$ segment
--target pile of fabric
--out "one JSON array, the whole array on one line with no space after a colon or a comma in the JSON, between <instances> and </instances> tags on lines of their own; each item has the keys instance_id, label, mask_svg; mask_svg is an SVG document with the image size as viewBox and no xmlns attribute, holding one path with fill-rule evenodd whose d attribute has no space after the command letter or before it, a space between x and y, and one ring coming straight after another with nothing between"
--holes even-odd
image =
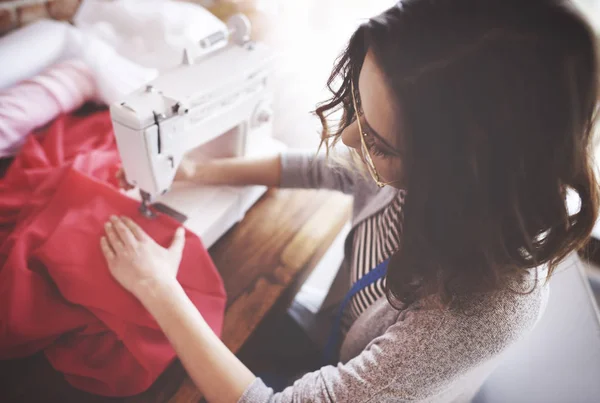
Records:
<instances>
[{"instance_id":1,"label":"pile of fabric","mask_svg":"<svg viewBox=\"0 0 600 403\"><path fill-rule=\"evenodd\" d=\"M12 160L0 180L0 360L22 357L42 351L55 369L63 373L68 382L78 389L106 396L125 396L137 394L147 389L175 358L175 353L156 323L135 298L116 283L109 273L99 246L104 224L111 215L126 215L133 219L160 244L167 246L179 224L165 214L154 220L147 220L138 213L138 202L128 198L118 188L114 178L120 163L109 114L106 108L85 114L80 111L80 106L90 102L100 105L112 101L111 97L134 89L156 74L156 69L140 65L121 56L104 43L106 59L94 64L84 56L91 51L80 41L80 48L71 43L50 64L49 49L39 55L46 66L16 80L9 78L10 68L0 73L3 86L0 92L0 157L10 156ZM217 335L221 332L226 299L223 283L199 237L188 232L178 278L183 288ZM74 27L46 21L36 24L38 33L56 38L58 29L97 44L102 43ZM11 48L4 39L0 41L0 59ZM33 34L30 26L13 34L24 36ZM116 75L110 86L105 79ZM99 75L101 64L105 73Z\"/></svg>"}]
</instances>

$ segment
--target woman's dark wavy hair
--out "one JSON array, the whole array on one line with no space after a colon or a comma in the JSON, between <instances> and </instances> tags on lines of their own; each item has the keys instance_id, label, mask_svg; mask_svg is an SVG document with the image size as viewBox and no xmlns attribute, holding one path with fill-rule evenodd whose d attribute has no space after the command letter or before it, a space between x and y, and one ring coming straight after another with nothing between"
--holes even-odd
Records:
<instances>
[{"instance_id":1,"label":"woman's dark wavy hair","mask_svg":"<svg viewBox=\"0 0 600 403\"><path fill-rule=\"evenodd\" d=\"M598 187L591 164L591 138L598 93L595 37L587 22L564 0L405 0L359 27L335 65L328 84L333 96L315 110L323 124L322 139L329 149L340 138L341 132L355 119L351 98L351 80L357 82L366 53L371 51L401 109L406 131L403 135L407 152L404 165L407 193L404 209L403 246L391 259L387 275L388 299L408 303L433 296L440 305L450 306L463 295L507 288L529 268L548 263L550 274L559 261L586 241L597 218L598 204ZM580 211L570 216L565 201L567 190L576 191L581 201ZM341 107L344 114L336 132L328 131L327 116Z\"/></svg>"}]
</instances>

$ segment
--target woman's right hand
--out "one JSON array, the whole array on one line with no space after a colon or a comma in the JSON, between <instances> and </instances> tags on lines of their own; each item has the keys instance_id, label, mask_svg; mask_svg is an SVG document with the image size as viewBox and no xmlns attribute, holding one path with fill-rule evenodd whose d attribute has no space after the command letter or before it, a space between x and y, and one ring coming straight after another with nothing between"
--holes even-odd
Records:
<instances>
[{"instance_id":1,"label":"woman's right hand","mask_svg":"<svg viewBox=\"0 0 600 403\"><path fill-rule=\"evenodd\" d=\"M177 170L174 181L191 181L195 178L197 169L197 163L187 158L183 158Z\"/></svg>"},{"instance_id":2,"label":"woman's right hand","mask_svg":"<svg viewBox=\"0 0 600 403\"><path fill-rule=\"evenodd\" d=\"M175 175L174 181L192 181L196 172L196 164L194 161L184 158L181 162L179 166ZM135 187L127 181L123 167L116 172L116 177L120 188L127 190L133 189Z\"/></svg>"}]
</instances>

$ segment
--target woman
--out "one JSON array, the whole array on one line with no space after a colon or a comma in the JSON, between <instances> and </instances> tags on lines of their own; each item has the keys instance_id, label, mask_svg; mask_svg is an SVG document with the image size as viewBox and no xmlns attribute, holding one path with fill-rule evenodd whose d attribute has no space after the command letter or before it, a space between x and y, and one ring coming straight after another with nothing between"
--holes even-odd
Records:
<instances>
[{"instance_id":1,"label":"woman","mask_svg":"<svg viewBox=\"0 0 600 403\"><path fill-rule=\"evenodd\" d=\"M129 219L112 219L101 242L112 275L144 304L168 336L192 379L210 402L375 401L468 402L496 363L501 352L532 328L542 311L547 293L546 277L566 255L580 246L590 233L598 207L597 185L589 162L590 135L597 96L595 39L588 25L561 0L405 0L359 27L328 81L334 96L316 110L324 124L323 139L328 146L340 139L359 157L371 176L366 177L350 167L331 167L325 158L289 153L265 160L225 160L206 163L192 171L188 178L202 184L261 184L270 186L329 188L355 195L353 229L348 237L344 267L351 276L347 289L365 282L344 306L343 344L330 343L334 355L339 352L339 363L310 372L277 395L252 374L213 334L175 279L184 240L179 230L170 249L160 248ZM337 108L344 108L339 130L329 133L324 116ZM571 216L564 205L567 191L575 191L581 200L580 210Z\"/></svg>"}]
</instances>

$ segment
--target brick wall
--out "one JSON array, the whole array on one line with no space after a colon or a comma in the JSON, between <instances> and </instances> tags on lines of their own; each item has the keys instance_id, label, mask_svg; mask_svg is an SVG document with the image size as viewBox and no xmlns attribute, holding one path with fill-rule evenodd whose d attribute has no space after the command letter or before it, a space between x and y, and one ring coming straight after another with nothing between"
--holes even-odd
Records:
<instances>
[{"instance_id":1,"label":"brick wall","mask_svg":"<svg viewBox=\"0 0 600 403\"><path fill-rule=\"evenodd\" d=\"M0 35L1 35L13 29L42 18L51 18L59 20L70 20L75 13L80 3L80 0L0 0Z\"/></svg>"}]
</instances>

